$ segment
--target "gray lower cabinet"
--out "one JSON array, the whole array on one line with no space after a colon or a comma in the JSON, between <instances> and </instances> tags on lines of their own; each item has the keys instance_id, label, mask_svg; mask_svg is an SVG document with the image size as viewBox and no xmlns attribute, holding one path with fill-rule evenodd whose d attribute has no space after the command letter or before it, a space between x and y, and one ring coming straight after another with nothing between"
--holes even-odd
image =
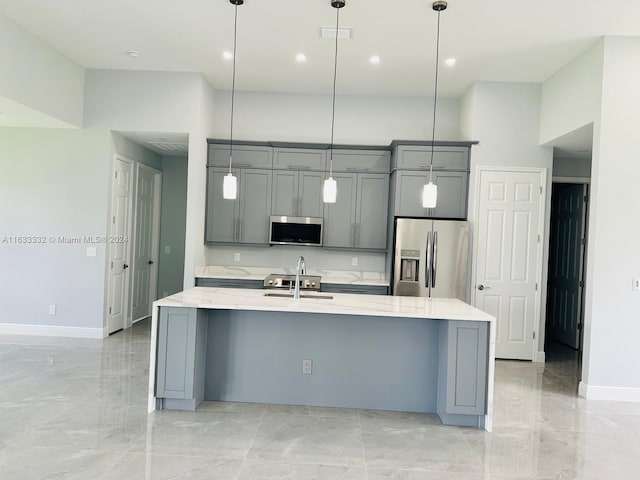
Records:
<instances>
[{"instance_id":1,"label":"gray lower cabinet","mask_svg":"<svg viewBox=\"0 0 640 480\"><path fill-rule=\"evenodd\" d=\"M389 178L387 174L365 173L338 173L333 175L337 183L337 200L335 204L328 204L325 208L324 236L323 245L327 247L342 248L369 249L381 250L386 248Z\"/></svg>"},{"instance_id":2,"label":"gray lower cabinet","mask_svg":"<svg viewBox=\"0 0 640 480\"><path fill-rule=\"evenodd\" d=\"M282 170L273 170L272 206L271 215L281 215L323 217L324 205L322 202L322 187L325 176L322 172L308 171Z\"/></svg>"},{"instance_id":3,"label":"gray lower cabinet","mask_svg":"<svg viewBox=\"0 0 640 480\"><path fill-rule=\"evenodd\" d=\"M225 288L235 288L258 289L264 289L264 281L262 280L227 279L221 278L196 278L196 286L202 287Z\"/></svg>"},{"instance_id":4,"label":"gray lower cabinet","mask_svg":"<svg viewBox=\"0 0 640 480\"><path fill-rule=\"evenodd\" d=\"M392 175L395 189L395 208L393 214L396 216L465 219L467 215L468 172L462 171L433 171L433 181L438 187L438 201L435 209L426 209L422 207L422 191L429 178L429 173L425 171L396 170Z\"/></svg>"},{"instance_id":5,"label":"gray lower cabinet","mask_svg":"<svg viewBox=\"0 0 640 480\"><path fill-rule=\"evenodd\" d=\"M364 285L342 284L321 283L320 292L335 293L362 294L373 295L389 295L389 287L376 285Z\"/></svg>"},{"instance_id":6,"label":"gray lower cabinet","mask_svg":"<svg viewBox=\"0 0 640 480\"><path fill-rule=\"evenodd\" d=\"M167 307L161 307L158 323L157 355L156 378L156 396L162 403L162 408L174 408L195 410L200 402L204 399L204 377L206 357L207 319L206 311L199 311L195 308Z\"/></svg>"},{"instance_id":7,"label":"gray lower cabinet","mask_svg":"<svg viewBox=\"0 0 640 480\"><path fill-rule=\"evenodd\" d=\"M488 349L488 324L484 322L460 321L449 321L440 325L440 365L446 367L440 369L438 383L439 396L438 401L438 412L441 416L470 415L483 416L486 412L486 399L487 395L486 386L488 371L487 357Z\"/></svg>"},{"instance_id":8,"label":"gray lower cabinet","mask_svg":"<svg viewBox=\"0 0 640 480\"><path fill-rule=\"evenodd\" d=\"M271 213L272 181L272 171L263 169L244 169L232 170L238 181L238 192L236 200L227 200L223 198L223 186L224 176L228 174L228 170L223 168L208 168L205 242L226 243L268 244L269 217Z\"/></svg>"}]
</instances>

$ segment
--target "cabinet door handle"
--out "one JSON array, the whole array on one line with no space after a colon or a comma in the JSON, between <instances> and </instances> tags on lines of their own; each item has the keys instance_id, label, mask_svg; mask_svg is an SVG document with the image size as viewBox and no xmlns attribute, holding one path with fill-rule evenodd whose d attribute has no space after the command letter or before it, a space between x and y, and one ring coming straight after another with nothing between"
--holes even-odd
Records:
<instances>
[{"instance_id":1,"label":"cabinet door handle","mask_svg":"<svg viewBox=\"0 0 640 480\"><path fill-rule=\"evenodd\" d=\"M355 243L357 247L360 243L360 224L357 224L356 227L356 239Z\"/></svg>"},{"instance_id":2,"label":"cabinet door handle","mask_svg":"<svg viewBox=\"0 0 640 480\"><path fill-rule=\"evenodd\" d=\"M354 247L355 226L355 224L352 224L350 231L350 237L349 244Z\"/></svg>"},{"instance_id":3,"label":"cabinet door handle","mask_svg":"<svg viewBox=\"0 0 640 480\"><path fill-rule=\"evenodd\" d=\"M312 168L309 166L307 166L293 165L291 168L299 170L309 170Z\"/></svg>"},{"instance_id":4,"label":"cabinet door handle","mask_svg":"<svg viewBox=\"0 0 640 480\"><path fill-rule=\"evenodd\" d=\"M247 163L235 163L234 166L240 168L242 168L251 167L251 164Z\"/></svg>"},{"instance_id":5,"label":"cabinet door handle","mask_svg":"<svg viewBox=\"0 0 640 480\"><path fill-rule=\"evenodd\" d=\"M238 232L239 230L238 237L238 241L241 241L242 239L243 222L242 219L238 219L238 226L239 224Z\"/></svg>"}]
</instances>

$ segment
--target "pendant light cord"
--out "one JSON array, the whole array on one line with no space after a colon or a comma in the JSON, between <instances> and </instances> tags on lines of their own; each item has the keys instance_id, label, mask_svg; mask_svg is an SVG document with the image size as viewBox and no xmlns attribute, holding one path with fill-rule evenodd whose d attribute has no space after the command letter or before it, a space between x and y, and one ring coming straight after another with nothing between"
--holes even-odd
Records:
<instances>
[{"instance_id":1,"label":"pendant light cord","mask_svg":"<svg viewBox=\"0 0 640 480\"><path fill-rule=\"evenodd\" d=\"M336 8L337 13L336 28L335 50L334 59L334 70L333 89L332 112L331 137L330 165L330 169L329 176L332 177L333 150L334 144L335 111L336 99L337 68L338 56L338 41L339 19L340 8Z\"/></svg>"},{"instance_id":2,"label":"pendant light cord","mask_svg":"<svg viewBox=\"0 0 640 480\"><path fill-rule=\"evenodd\" d=\"M236 72L236 62L237 40L237 28L238 10L238 6L236 3L235 8L234 33L233 58L232 90L231 105L230 130L230 152L229 169L229 173L231 173L232 163L233 141L233 130L234 110L235 94Z\"/></svg>"},{"instance_id":3,"label":"pendant light cord","mask_svg":"<svg viewBox=\"0 0 640 480\"><path fill-rule=\"evenodd\" d=\"M432 182L432 171L434 155L434 144L435 140L436 120L437 99L438 85L438 77L439 57L440 35L440 11L438 11L437 32L436 55L435 79L434 96L433 118L432 131L431 158L430 163L429 178L429 182Z\"/></svg>"}]
</instances>

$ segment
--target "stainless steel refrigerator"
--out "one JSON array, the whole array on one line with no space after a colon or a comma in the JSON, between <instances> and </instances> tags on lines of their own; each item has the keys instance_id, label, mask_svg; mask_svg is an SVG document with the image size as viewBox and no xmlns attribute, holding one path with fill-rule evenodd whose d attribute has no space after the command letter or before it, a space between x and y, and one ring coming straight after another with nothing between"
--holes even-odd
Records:
<instances>
[{"instance_id":1,"label":"stainless steel refrigerator","mask_svg":"<svg viewBox=\"0 0 640 480\"><path fill-rule=\"evenodd\" d=\"M465 221L397 218L395 226L395 235L392 284L394 296L417 296L447 298L457 298L468 302L467 276L468 278L469 224Z\"/></svg>"}]
</instances>

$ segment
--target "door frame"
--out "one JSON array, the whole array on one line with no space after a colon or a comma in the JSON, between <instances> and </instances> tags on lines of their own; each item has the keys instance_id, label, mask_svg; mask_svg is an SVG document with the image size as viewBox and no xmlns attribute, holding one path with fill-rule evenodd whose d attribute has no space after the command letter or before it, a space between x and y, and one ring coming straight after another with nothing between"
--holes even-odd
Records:
<instances>
[{"instance_id":1,"label":"door frame","mask_svg":"<svg viewBox=\"0 0 640 480\"><path fill-rule=\"evenodd\" d=\"M130 328L134 323L148 317L143 317L134 321L132 317L133 294L135 285L134 284L136 276L133 274L136 268L135 261L135 250L138 215L137 202L139 193L137 188L140 170L145 169L151 171L154 176L154 190L152 229L152 257L156 259L155 264L155 275L151 275L149 287L149 305L157 299L157 291L159 268L160 232L161 206L162 176L162 171L136 160L135 165L135 191L133 201L132 241L130 242L131 274L132 281L129 282L127 318L125 320L125 328Z\"/></svg>"},{"instance_id":2,"label":"door frame","mask_svg":"<svg viewBox=\"0 0 640 480\"><path fill-rule=\"evenodd\" d=\"M544 323L542 304L544 290L546 298L546 280L543 285L543 274L547 269L543 268L545 247L548 243L546 224L548 213L548 195L549 186L547 182L548 169L543 167L482 166L477 166L475 171L474 192L474 228L471 236L473 256L469 284L472 291L471 300L472 305L476 305L476 283L478 252L478 243L475 239L480 210L480 197L481 187L480 183L483 172L528 173L539 174L542 191L540 197L538 229L540 240L537 244L536 281L538 287L535 292L535 317L533 323L533 330L535 337L532 343L532 356L533 362L545 362L540 358L539 351L540 336L544 329Z\"/></svg>"},{"instance_id":3,"label":"door frame","mask_svg":"<svg viewBox=\"0 0 640 480\"><path fill-rule=\"evenodd\" d=\"M132 204L134 200L134 191L136 182L135 173L135 161L131 159L115 153L112 158L112 167L110 173L109 207L107 218L107 238L109 237L111 230L115 192L115 176L117 161L121 161L130 164L131 168L131 181L129 191L129 210L127 222L128 239L131 239L134 206ZM111 301L111 285L110 278L111 244L105 241L105 297L103 309L103 338L109 337L109 305ZM127 323L130 327L130 319L128 313L130 305L130 287L131 269L129 269L127 283L124 294L125 296L125 311L124 328L127 328ZM126 252L131 261L131 242L129 241L129 247Z\"/></svg>"}]
</instances>

